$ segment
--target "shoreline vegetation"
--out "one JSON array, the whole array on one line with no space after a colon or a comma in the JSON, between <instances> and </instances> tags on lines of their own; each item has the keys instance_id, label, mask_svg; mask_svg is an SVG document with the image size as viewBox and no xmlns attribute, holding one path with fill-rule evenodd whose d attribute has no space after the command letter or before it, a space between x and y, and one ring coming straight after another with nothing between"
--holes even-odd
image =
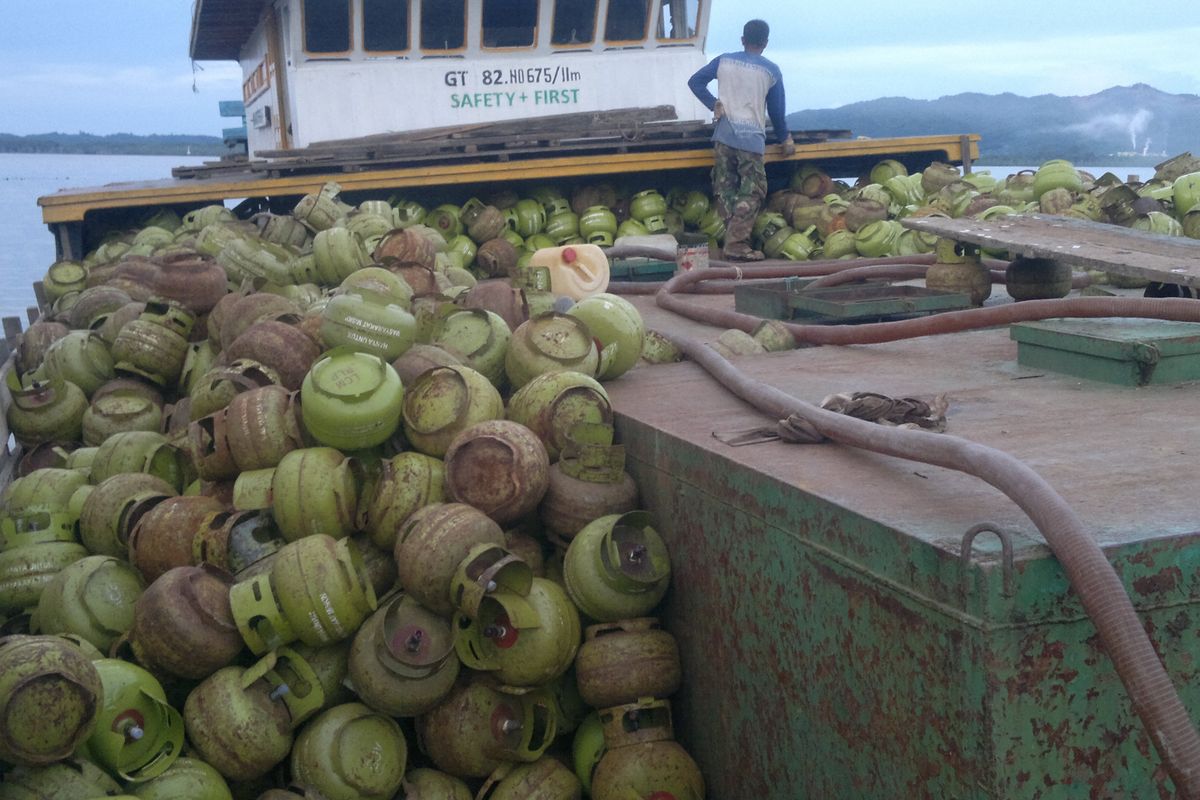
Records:
<instances>
[{"instance_id":1,"label":"shoreline vegetation","mask_svg":"<svg viewBox=\"0 0 1200 800\"><path fill-rule=\"evenodd\" d=\"M73 134L54 132L22 136L0 132L0 153L60 154L113 155L221 156L230 153L220 136L211 136L173 134L138 135L126 133L99 135L82 132Z\"/></svg>"}]
</instances>

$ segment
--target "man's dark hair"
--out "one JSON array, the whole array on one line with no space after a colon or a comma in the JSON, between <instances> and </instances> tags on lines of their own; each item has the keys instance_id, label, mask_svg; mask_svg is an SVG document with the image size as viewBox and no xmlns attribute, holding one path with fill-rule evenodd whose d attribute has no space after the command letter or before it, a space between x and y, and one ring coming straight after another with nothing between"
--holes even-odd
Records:
<instances>
[{"instance_id":1,"label":"man's dark hair","mask_svg":"<svg viewBox=\"0 0 1200 800\"><path fill-rule=\"evenodd\" d=\"M769 35L769 27L767 23L760 19L753 19L746 23L743 30L743 37L745 44L753 46L764 46L768 43Z\"/></svg>"}]
</instances>

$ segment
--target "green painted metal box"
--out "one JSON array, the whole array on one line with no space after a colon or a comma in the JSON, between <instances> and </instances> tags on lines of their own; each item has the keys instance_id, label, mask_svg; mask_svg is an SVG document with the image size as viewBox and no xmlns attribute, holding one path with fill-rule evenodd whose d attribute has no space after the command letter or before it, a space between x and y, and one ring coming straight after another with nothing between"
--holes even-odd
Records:
<instances>
[{"instance_id":1,"label":"green painted metal box","mask_svg":"<svg viewBox=\"0 0 1200 800\"><path fill-rule=\"evenodd\" d=\"M613 259L610 263L610 279L620 281L644 282L663 281L670 279L675 273L677 268L676 262L654 259L629 258L625 259Z\"/></svg>"},{"instance_id":2,"label":"green painted metal box","mask_svg":"<svg viewBox=\"0 0 1200 800\"><path fill-rule=\"evenodd\" d=\"M719 388L696 366L687 363L635 370L608 385L632 473L672 552L672 585L662 614L681 645L686 680L673 701L680 739L695 756L708 781L709 797L779 800L1005 800L1146 799L1176 797L1112 664L1059 563L1029 519L1000 491L961 473L832 444L725 446L712 434L774 424ZM1194 719L1200 719L1200 518L1194 497L1200 426L1180 423L1197 402L1185 386L1149 386L1138 392L1051 374L1029 377L1016 368L1006 330L989 330L857 348L820 347L739 359L737 365L753 377L813 403L837 390L876 390L894 396L950 396L949 433L1001 449L1035 468L1076 509L1115 567ZM1010 563L994 534L981 534L966 548L963 536L979 522L999 528L1013 547Z\"/></svg>"},{"instance_id":3,"label":"green painted metal box","mask_svg":"<svg viewBox=\"0 0 1200 800\"><path fill-rule=\"evenodd\" d=\"M818 323L851 323L896 319L967 308L970 304L967 294L933 290L918 286L873 283L806 289L812 279L787 278L776 282L734 287L735 310L760 317Z\"/></svg>"},{"instance_id":4,"label":"green painted metal box","mask_svg":"<svg viewBox=\"0 0 1200 800\"><path fill-rule=\"evenodd\" d=\"M1058 319L1013 324L1010 328L1010 337L1018 343L1018 363L1026 367L1049 370L1088 379L1129 386L1173 383L1200 379L1200 324L1183 322L1129 318L1101 318L1097 319Z\"/></svg>"}]
</instances>

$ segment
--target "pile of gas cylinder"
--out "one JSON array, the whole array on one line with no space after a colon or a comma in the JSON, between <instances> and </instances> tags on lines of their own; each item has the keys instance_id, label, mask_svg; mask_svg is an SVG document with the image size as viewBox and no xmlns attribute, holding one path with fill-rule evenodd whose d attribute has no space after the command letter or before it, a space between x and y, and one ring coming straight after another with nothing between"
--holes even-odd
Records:
<instances>
[{"instance_id":1,"label":"pile of gas cylinder","mask_svg":"<svg viewBox=\"0 0 1200 800\"><path fill-rule=\"evenodd\" d=\"M990 219L1005 215L1031 213L1052 214L1130 227L1162 235L1200 238L1200 160L1186 152L1160 165L1150 181L1129 183L1110 173L1096 177L1063 160L1050 160L1038 167L997 179L985 168L964 174L955 166L937 162L911 175L903 164L891 159L881 160L853 188L808 165L796 169L789 187L772 194L754 226L753 243L769 257L793 260L896 256L935 252L936 236L902 227L898 220L911 216L936 216Z\"/></svg>"},{"instance_id":2,"label":"pile of gas cylinder","mask_svg":"<svg viewBox=\"0 0 1200 800\"><path fill-rule=\"evenodd\" d=\"M331 184L301 200L293 212L238 219L222 205L158 214L142 228L106 239L81 262L56 262L43 283L53 308L24 334L7 378L9 426L25 453L0 503L0 719L0 798L257 798L529 800L704 797L702 775L674 737L669 699L682 681L678 645L654 616L671 582L668 551L627 470L603 382L618 377L639 361L647 334L636 308L614 295L557 296L544 267L525 266L504 234L532 215L541 231L567 200L555 191L499 206L475 200L428 211L401 200L346 205Z\"/></svg>"}]
</instances>

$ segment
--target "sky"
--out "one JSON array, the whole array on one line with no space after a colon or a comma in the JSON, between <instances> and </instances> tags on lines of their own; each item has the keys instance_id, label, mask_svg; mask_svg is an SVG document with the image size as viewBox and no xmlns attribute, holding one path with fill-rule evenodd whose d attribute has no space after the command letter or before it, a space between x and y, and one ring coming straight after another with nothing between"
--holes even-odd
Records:
<instances>
[{"instance_id":1,"label":"sky","mask_svg":"<svg viewBox=\"0 0 1200 800\"><path fill-rule=\"evenodd\" d=\"M766 18L773 30L766 54L784 70L789 111L833 107L889 95L926 99L962 92L1085 95L1116 85L1147 83L1165 92L1200 94L1200 63L1194 52L1200 29L1192 4L1177 0L1120 4L1081 0L961 0L773 2L714 0L707 50L710 56L738 48L742 24L750 17ZM6 0L4 25L0 27L0 132L24 135L47 132L218 134L236 122L218 116L218 101L241 98L241 74L236 62L191 63L187 55L192 0Z\"/></svg>"}]
</instances>

